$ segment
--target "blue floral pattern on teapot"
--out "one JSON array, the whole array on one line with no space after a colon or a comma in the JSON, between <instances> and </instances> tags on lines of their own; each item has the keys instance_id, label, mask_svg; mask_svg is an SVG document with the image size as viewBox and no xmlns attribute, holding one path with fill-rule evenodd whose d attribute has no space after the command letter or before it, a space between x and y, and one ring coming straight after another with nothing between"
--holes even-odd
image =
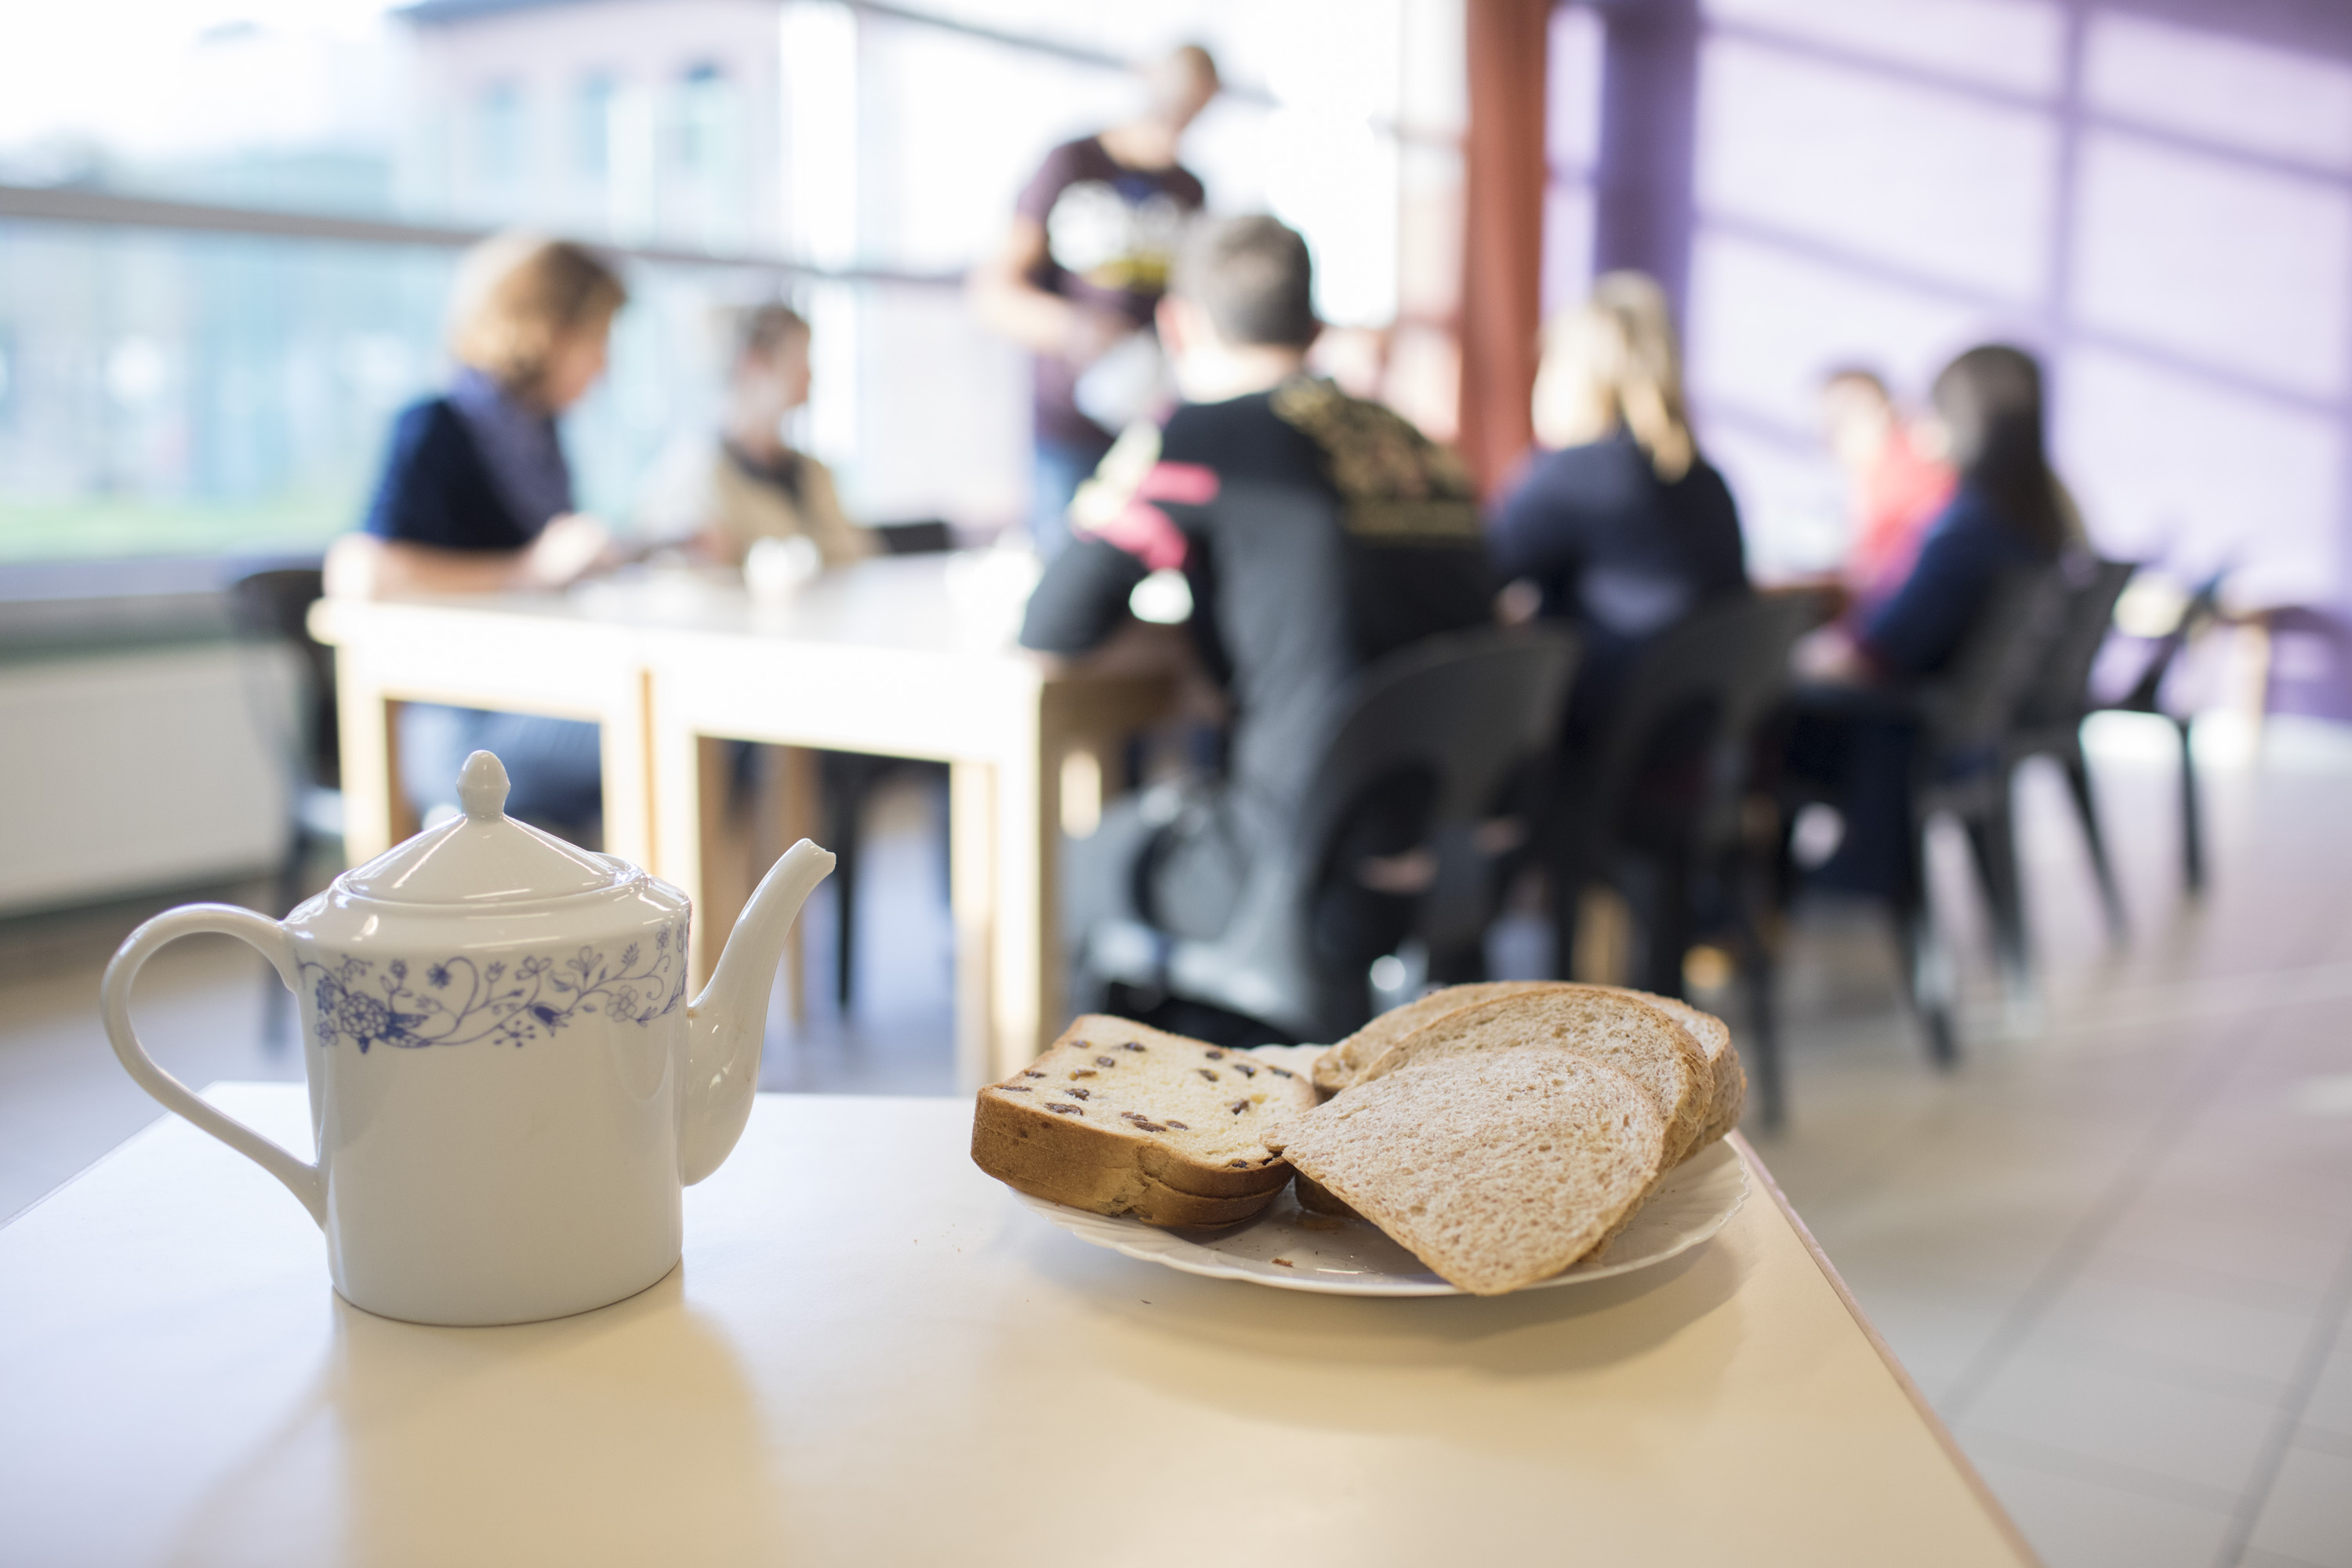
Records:
<instances>
[{"instance_id":1,"label":"blue floral pattern on teapot","mask_svg":"<svg viewBox=\"0 0 2352 1568\"><path fill-rule=\"evenodd\" d=\"M590 945L563 959L541 954L480 963L462 955L426 964L417 986L405 959L384 962L349 956L329 964L307 960L300 965L315 1010L315 1041L323 1049L347 1038L362 1053L378 1042L406 1049L493 1041L520 1047L551 1037L580 1015L603 1016L645 1026L677 1010L684 1003L686 925L683 921L656 929L651 944L631 941L614 960Z\"/></svg>"}]
</instances>

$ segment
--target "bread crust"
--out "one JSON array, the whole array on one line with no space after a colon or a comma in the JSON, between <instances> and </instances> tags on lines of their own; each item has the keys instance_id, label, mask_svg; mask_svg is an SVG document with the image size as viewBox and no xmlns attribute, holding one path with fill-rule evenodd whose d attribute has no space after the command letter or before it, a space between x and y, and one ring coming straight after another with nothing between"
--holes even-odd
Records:
<instances>
[{"instance_id":1,"label":"bread crust","mask_svg":"<svg viewBox=\"0 0 2352 1568\"><path fill-rule=\"evenodd\" d=\"M1024 1081L1030 1069L1042 1072L1089 1058L1110 1039L1166 1050L1208 1053L1218 1047L1106 1016L1080 1016L1032 1068L979 1091L971 1152L980 1168L1015 1189L1049 1201L1108 1215L1129 1215L1156 1226L1228 1226L1260 1213L1291 1177L1288 1163L1261 1148L1244 1163L1200 1159L1166 1136L1118 1121L1095 1121L1049 1111ZM1268 1066L1249 1080L1276 1099L1267 1109L1286 1112L1312 1106L1314 1091L1305 1077ZM1213 1059L1245 1056L1229 1051Z\"/></svg>"},{"instance_id":2,"label":"bread crust","mask_svg":"<svg viewBox=\"0 0 2352 1568\"><path fill-rule=\"evenodd\" d=\"M1655 1006L1675 1019L1698 1046L1711 1071L1711 1091L1706 1113L1699 1134L1683 1154L1685 1160L1737 1128L1744 1111L1747 1085L1744 1066L1733 1042L1728 1026L1720 1018L1679 999L1628 989L1625 994Z\"/></svg>"},{"instance_id":3,"label":"bread crust","mask_svg":"<svg viewBox=\"0 0 2352 1568\"><path fill-rule=\"evenodd\" d=\"M1475 983L1444 987L1378 1016L1358 1031L1329 1047L1316 1060L1312 1071L1315 1086L1328 1096L1349 1086L1384 1051L1402 1038L1452 1013L1502 997L1544 989L1557 982L1528 981Z\"/></svg>"}]
</instances>

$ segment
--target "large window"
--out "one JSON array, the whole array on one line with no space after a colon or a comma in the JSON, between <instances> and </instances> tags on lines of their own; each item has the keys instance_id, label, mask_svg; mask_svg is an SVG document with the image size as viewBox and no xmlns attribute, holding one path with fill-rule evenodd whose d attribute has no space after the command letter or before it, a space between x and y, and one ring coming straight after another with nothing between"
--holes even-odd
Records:
<instances>
[{"instance_id":1,"label":"large window","mask_svg":"<svg viewBox=\"0 0 2352 1568\"><path fill-rule=\"evenodd\" d=\"M728 308L782 296L816 321L816 390L801 437L840 467L851 504L873 518L939 514L983 530L1016 520L1026 507L1026 364L969 318L960 274L1000 240L1016 193L1052 142L1101 127L1134 107L1128 64L1189 39L1211 46L1233 86L1187 142L1217 209L1278 211L1315 243L1338 363L1442 432L1451 418L1459 219L1462 0L1187 0L1111 7L1073 0L932 0L882 6L823 0L430 0L388 10L376 0L85 0L44 17L40 47L0 50L0 559L312 547L358 519L391 413L442 379L441 299L467 235L519 224L618 247L634 288L607 382L566 424L583 501L625 524L665 445L708 427Z\"/></svg>"}]
</instances>

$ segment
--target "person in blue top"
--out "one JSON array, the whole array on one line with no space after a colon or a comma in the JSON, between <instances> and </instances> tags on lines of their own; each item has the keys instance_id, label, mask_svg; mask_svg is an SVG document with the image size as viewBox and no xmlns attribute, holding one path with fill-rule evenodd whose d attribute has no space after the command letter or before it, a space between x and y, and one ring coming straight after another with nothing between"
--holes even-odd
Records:
<instances>
[{"instance_id":1,"label":"person in blue top","mask_svg":"<svg viewBox=\"0 0 2352 1568\"><path fill-rule=\"evenodd\" d=\"M612 541L604 524L575 510L571 475L556 426L559 416L584 396L604 370L611 322L627 296L614 268L583 246L522 236L500 236L473 250L459 269L449 347L458 367L446 392L407 406L395 419L383 471L360 532L337 540L326 561L326 592L338 596L545 591L565 586L608 557ZM600 737L593 723L410 703L400 713L401 786L422 816L455 806L455 780L465 757L475 748L498 752L514 782L508 808L516 815L578 826L598 816L601 795Z\"/></svg>"},{"instance_id":2,"label":"person in blue top","mask_svg":"<svg viewBox=\"0 0 2352 1568\"><path fill-rule=\"evenodd\" d=\"M2047 460L2042 371L2031 353L2007 345L1982 345L1963 353L1938 374L1931 395L1935 414L1959 480L1954 496L1926 532L1916 564L1900 587L1856 626L1831 636L1806 661L1814 682L1802 692L1788 759L1791 773L1830 792L1839 802L1844 829L1836 850L1814 875L1817 885L1891 897L1910 860L1909 767L1916 729L1889 696L1946 670L2004 572L2053 564L2081 533L2071 502Z\"/></svg>"}]
</instances>

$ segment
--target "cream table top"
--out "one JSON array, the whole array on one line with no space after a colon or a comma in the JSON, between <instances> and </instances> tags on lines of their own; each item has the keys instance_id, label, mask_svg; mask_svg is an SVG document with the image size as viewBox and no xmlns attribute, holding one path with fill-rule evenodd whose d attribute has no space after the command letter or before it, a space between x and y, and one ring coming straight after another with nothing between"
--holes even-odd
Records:
<instances>
[{"instance_id":1,"label":"cream table top","mask_svg":"<svg viewBox=\"0 0 2352 1568\"><path fill-rule=\"evenodd\" d=\"M1083 1245L1030 1214L968 1162L969 1102L761 1096L733 1160L688 1197L683 1268L631 1301L554 1323L483 1330L426 1329L371 1317L331 1296L318 1230L268 1175L173 1118L155 1124L0 1233L0 1561L42 1564L1184 1563L1224 1557L1291 1563L1982 1564L2031 1561L1764 1184L1715 1241L1654 1271L1496 1300L1371 1300L1316 1296L1180 1275ZM216 1102L298 1150L309 1147L299 1086L219 1085Z\"/></svg>"}]
</instances>

